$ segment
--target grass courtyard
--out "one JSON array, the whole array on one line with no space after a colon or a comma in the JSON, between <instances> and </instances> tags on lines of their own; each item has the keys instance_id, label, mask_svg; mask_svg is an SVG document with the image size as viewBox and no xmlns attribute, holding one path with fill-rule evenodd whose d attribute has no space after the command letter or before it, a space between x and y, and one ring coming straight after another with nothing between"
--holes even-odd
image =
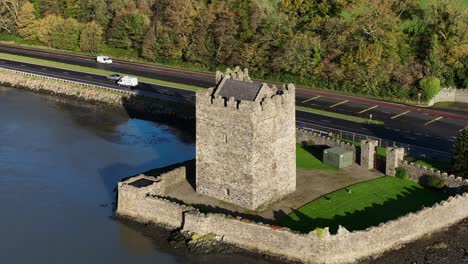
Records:
<instances>
[{"instance_id":1,"label":"grass courtyard","mask_svg":"<svg viewBox=\"0 0 468 264\"><path fill-rule=\"evenodd\" d=\"M393 177L383 177L360 183L332 192L312 201L297 209L288 215L278 220L278 224L305 233L321 228L329 227L331 233L336 233L339 225L346 227L349 231L358 230L363 230L371 226L376 226L382 223L419 210L424 206L428 207L448 197L447 195L435 190L423 187L416 183L408 180L403 180Z\"/></svg>"},{"instance_id":2,"label":"grass courtyard","mask_svg":"<svg viewBox=\"0 0 468 264\"><path fill-rule=\"evenodd\" d=\"M323 151L319 149L308 146L305 146L301 144L296 144L296 167L303 169L311 170L315 169L320 170L337 171L337 169L322 162L323 158Z\"/></svg>"}]
</instances>

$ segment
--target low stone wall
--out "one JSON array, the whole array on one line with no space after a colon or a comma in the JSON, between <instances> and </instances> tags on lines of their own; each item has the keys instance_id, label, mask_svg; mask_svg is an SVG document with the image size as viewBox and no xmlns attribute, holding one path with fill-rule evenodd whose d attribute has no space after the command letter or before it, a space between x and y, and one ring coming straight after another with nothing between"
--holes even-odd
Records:
<instances>
[{"instance_id":1,"label":"low stone wall","mask_svg":"<svg viewBox=\"0 0 468 264\"><path fill-rule=\"evenodd\" d=\"M400 218L363 231L350 232L341 226L336 235L330 235L327 228L321 236L315 231L305 234L296 233L284 228L246 221L217 214L203 214L193 210L185 212L183 230L190 233L203 234L213 233L222 237L223 241L245 249L254 250L269 254L307 263L351 263L363 258L383 253L398 246L415 240L423 236L454 224L468 217L468 194L452 197L430 208L425 208L415 214L411 213Z\"/></svg>"},{"instance_id":2,"label":"low stone wall","mask_svg":"<svg viewBox=\"0 0 468 264\"><path fill-rule=\"evenodd\" d=\"M333 147L339 147L343 149L348 150L353 152L353 160L356 161L356 147L353 145L349 143L334 139L330 137L326 136L304 129L302 129L298 128L297 130L296 128L296 142L299 143L311 141L313 141L315 145L323 145Z\"/></svg>"},{"instance_id":3,"label":"low stone wall","mask_svg":"<svg viewBox=\"0 0 468 264\"><path fill-rule=\"evenodd\" d=\"M169 186L182 179L185 172L184 167L180 167L155 177L143 175L136 176L119 183L117 215L130 218L140 222L161 225L173 230L179 229L190 234L204 235L212 233L221 238L223 242L242 248L292 260L308 263L350 263L366 257L377 255L406 243L419 239L423 236L454 224L468 217L468 193L451 197L444 201L429 208L424 208L418 212L409 214L366 230L351 232L340 226L336 235L331 235L327 227L321 232L313 231L307 234L298 233L289 229L265 224L223 214L201 213L192 206L188 206L170 201L175 199L158 195L165 186Z\"/></svg>"},{"instance_id":4,"label":"low stone wall","mask_svg":"<svg viewBox=\"0 0 468 264\"><path fill-rule=\"evenodd\" d=\"M37 92L71 97L86 101L97 102L123 107L128 110L156 117L167 121L174 120L194 120L194 106L183 102L172 102L147 96L123 92L119 92L97 88L92 85L81 85L76 82L67 82L52 78L48 79L31 75L32 76L25 75L6 69L0 69L0 85L20 88Z\"/></svg>"},{"instance_id":5,"label":"low stone wall","mask_svg":"<svg viewBox=\"0 0 468 264\"><path fill-rule=\"evenodd\" d=\"M428 105L431 106L438 102L461 102L468 103L468 90L466 89L445 88L443 88L429 103L428 101Z\"/></svg>"},{"instance_id":6,"label":"low stone wall","mask_svg":"<svg viewBox=\"0 0 468 264\"><path fill-rule=\"evenodd\" d=\"M468 191L468 179L464 179L461 177L457 177L454 175L450 175L446 173L430 168L412 163L413 162L403 161L398 166L406 169L411 180L418 182L421 182L421 177L429 175L435 175L443 178L446 182L447 187L454 190L459 193L463 192Z\"/></svg>"},{"instance_id":7,"label":"low stone wall","mask_svg":"<svg viewBox=\"0 0 468 264\"><path fill-rule=\"evenodd\" d=\"M118 196L117 200L118 204L116 214L121 217L129 218L142 223L152 223L172 229L176 229L181 227L183 219L183 212L193 209L183 205L174 203L161 197L154 196L165 187L158 185L157 178L151 177L144 175L137 176L118 183ZM133 186L132 183L135 183L142 179L145 179L154 183L141 187Z\"/></svg>"}]
</instances>

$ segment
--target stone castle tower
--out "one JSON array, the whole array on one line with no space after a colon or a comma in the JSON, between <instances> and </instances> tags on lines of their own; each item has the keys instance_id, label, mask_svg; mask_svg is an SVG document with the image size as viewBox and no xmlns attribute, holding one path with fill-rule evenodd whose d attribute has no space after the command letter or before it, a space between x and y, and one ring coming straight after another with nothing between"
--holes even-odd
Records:
<instances>
[{"instance_id":1,"label":"stone castle tower","mask_svg":"<svg viewBox=\"0 0 468 264\"><path fill-rule=\"evenodd\" d=\"M217 71L215 87L197 92L196 99L196 192L253 210L270 203L296 190L295 87L291 84L278 89L274 85L271 89L267 84L251 81L246 70L242 71L237 68L233 71L227 70L224 74Z\"/></svg>"}]
</instances>

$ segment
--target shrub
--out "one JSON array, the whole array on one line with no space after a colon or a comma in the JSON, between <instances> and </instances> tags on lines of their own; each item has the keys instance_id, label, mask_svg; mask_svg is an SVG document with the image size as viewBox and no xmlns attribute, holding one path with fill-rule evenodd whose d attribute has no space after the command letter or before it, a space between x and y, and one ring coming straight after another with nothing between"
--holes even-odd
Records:
<instances>
[{"instance_id":1,"label":"shrub","mask_svg":"<svg viewBox=\"0 0 468 264\"><path fill-rule=\"evenodd\" d=\"M318 238L323 238L325 231L323 228L317 227L316 229L316 233Z\"/></svg>"},{"instance_id":2,"label":"shrub","mask_svg":"<svg viewBox=\"0 0 468 264\"><path fill-rule=\"evenodd\" d=\"M453 148L453 153L452 158L453 156L452 165L452 172L459 176L461 176L465 178L468 178L468 161L467 163L468 157L468 128L464 128L459 134Z\"/></svg>"},{"instance_id":3,"label":"shrub","mask_svg":"<svg viewBox=\"0 0 468 264\"><path fill-rule=\"evenodd\" d=\"M445 179L441 178L440 176L434 175L427 175L426 178L426 182L427 186L439 189L445 186Z\"/></svg>"},{"instance_id":4,"label":"shrub","mask_svg":"<svg viewBox=\"0 0 468 264\"><path fill-rule=\"evenodd\" d=\"M426 77L422 79L421 79L419 83L419 88L421 89L422 95L421 99L425 101L428 101L432 99L438 94L441 89L440 80L436 77Z\"/></svg>"},{"instance_id":5,"label":"shrub","mask_svg":"<svg viewBox=\"0 0 468 264\"><path fill-rule=\"evenodd\" d=\"M405 168L399 167L397 168L396 169L395 177L397 177L397 178L405 180L408 179L408 172Z\"/></svg>"}]
</instances>

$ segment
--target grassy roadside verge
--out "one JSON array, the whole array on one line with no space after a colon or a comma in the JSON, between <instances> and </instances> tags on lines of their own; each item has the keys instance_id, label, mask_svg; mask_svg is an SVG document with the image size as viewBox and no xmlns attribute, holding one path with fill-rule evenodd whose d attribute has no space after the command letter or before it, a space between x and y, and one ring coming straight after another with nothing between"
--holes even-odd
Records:
<instances>
[{"instance_id":1,"label":"grassy roadside verge","mask_svg":"<svg viewBox=\"0 0 468 264\"><path fill-rule=\"evenodd\" d=\"M358 123L369 123L369 119L364 118L360 117L352 116L344 114L332 112L322 110L311 108L300 106L296 106L296 110L312 113L320 115L332 117ZM384 123L383 121L379 120L372 120L371 124L378 125L383 125Z\"/></svg>"},{"instance_id":2,"label":"grassy roadside verge","mask_svg":"<svg viewBox=\"0 0 468 264\"><path fill-rule=\"evenodd\" d=\"M58 62L40 59L23 56L16 55L5 53L0 53L2 59L33 64L52 67L61 69L77 71L85 73L101 75L109 75L115 73L111 71L93 68ZM196 91L204 88L195 86L177 83L155 79L139 76L137 76L141 82L170 87L180 89Z\"/></svg>"}]
</instances>

